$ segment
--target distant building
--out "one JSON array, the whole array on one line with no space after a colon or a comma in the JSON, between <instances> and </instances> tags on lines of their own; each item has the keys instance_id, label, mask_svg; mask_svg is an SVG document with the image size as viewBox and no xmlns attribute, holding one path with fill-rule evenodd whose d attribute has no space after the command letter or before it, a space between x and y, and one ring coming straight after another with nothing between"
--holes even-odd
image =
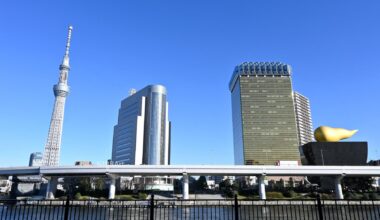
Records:
<instances>
[{"instance_id":1,"label":"distant building","mask_svg":"<svg viewBox=\"0 0 380 220\"><path fill-rule=\"evenodd\" d=\"M216 184L214 180L206 180L207 182L207 188L211 190L214 190L216 188Z\"/></svg>"},{"instance_id":2,"label":"distant building","mask_svg":"<svg viewBox=\"0 0 380 220\"><path fill-rule=\"evenodd\" d=\"M210 176L209 175L208 180L213 180L214 182L214 184L219 184L224 181L228 180L231 184L235 181L235 176Z\"/></svg>"},{"instance_id":3,"label":"distant building","mask_svg":"<svg viewBox=\"0 0 380 220\"><path fill-rule=\"evenodd\" d=\"M92 164L92 162L90 161L76 161L75 164L75 166L91 166Z\"/></svg>"},{"instance_id":4,"label":"distant building","mask_svg":"<svg viewBox=\"0 0 380 220\"><path fill-rule=\"evenodd\" d=\"M278 160L289 161L300 161L300 156L295 113L294 103L292 95L291 68L289 65L282 63L254 62L248 62L237 65L229 84L229 88L231 92L233 123L234 149L235 164L256 165L274 165Z\"/></svg>"},{"instance_id":5,"label":"distant building","mask_svg":"<svg viewBox=\"0 0 380 220\"><path fill-rule=\"evenodd\" d=\"M295 107L296 118L298 137L299 146L301 146L308 143L313 141L313 130L311 112L310 103L308 98L297 92L293 92L294 105Z\"/></svg>"},{"instance_id":6,"label":"distant building","mask_svg":"<svg viewBox=\"0 0 380 220\"><path fill-rule=\"evenodd\" d=\"M13 178L11 177L7 178L9 179L0 179L0 193L9 193L11 189L12 183L11 179Z\"/></svg>"},{"instance_id":7,"label":"distant building","mask_svg":"<svg viewBox=\"0 0 380 220\"><path fill-rule=\"evenodd\" d=\"M139 91L132 90L129 96L121 102L121 106L119 110L118 122L114 129L112 155L112 164L128 164L139 165L143 164L154 165L168 165L170 162L170 123L168 117L168 106L166 88L161 85L150 85Z\"/></svg>"},{"instance_id":8,"label":"distant building","mask_svg":"<svg viewBox=\"0 0 380 220\"><path fill-rule=\"evenodd\" d=\"M215 184L218 184L222 182L225 178L225 176L209 176L208 180L213 180Z\"/></svg>"},{"instance_id":9,"label":"distant building","mask_svg":"<svg viewBox=\"0 0 380 220\"><path fill-rule=\"evenodd\" d=\"M40 152L35 152L30 155L29 164L29 166L43 166L43 154Z\"/></svg>"}]
</instances>

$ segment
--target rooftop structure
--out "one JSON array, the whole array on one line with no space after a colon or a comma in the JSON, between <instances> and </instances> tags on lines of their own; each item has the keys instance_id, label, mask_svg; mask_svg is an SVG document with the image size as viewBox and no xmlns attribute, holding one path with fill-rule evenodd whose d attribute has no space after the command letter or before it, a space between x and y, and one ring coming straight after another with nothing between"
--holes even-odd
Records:
<instances>
[{"instance_id":1,"label":"rooftop structure","mask_svg":"<svg viewBox=\"0 0 380 220\"><path fill-rule=\"evenodd\" d=\"M290 65L279 62L245 62L235 67L234 71L229 84L230 91L232 91L240 75L241 76L290 76L291 74L292 69L291 69Z\"/></svg>"}]
</instances>

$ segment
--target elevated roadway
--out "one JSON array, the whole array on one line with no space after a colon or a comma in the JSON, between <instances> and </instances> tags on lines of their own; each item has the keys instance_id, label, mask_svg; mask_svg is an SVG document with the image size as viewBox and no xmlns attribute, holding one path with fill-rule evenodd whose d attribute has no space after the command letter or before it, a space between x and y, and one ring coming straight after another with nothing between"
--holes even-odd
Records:
<instances>
[{"instance_id":1,"label":"elevated roadway","mask_svg":"<svg viewBox=\"0 0 380 220\"><path fill-rule=\"evenodd\" d=\"M331 176L335 177L335 190L337 199L343 199L341 180L346 176L373 176L371 177L380 176L380 166L271 166L227 165L136 165L115 165L95 166L67 166L37 167L6 167L0 168L0 176L14 176L39 175L56 181L56 178L68 176L100 176L105 175L111 178L109 197L111 200L115 195L115 179L119 176L183 176L183 199L188 199L189 195L188 191L189 185L188 176L210 175L233 176L259 176L259 193L261 199L266 199L265 192L265 187L264 180L265 176Z\"/></svg>"}]
</instances>

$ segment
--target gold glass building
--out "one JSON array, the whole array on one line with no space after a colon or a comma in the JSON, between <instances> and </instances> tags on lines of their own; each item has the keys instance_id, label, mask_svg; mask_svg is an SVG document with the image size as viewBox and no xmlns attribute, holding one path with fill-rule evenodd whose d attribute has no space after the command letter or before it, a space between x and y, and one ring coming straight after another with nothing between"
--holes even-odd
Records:
<instances>
[{"instance_id":1,"label":"gold glass building","mask_svg":"<svg viewBox=\"0 0 380 220\"><path fill-rule=\"evenodd\" d=\"M292 98L291 67L287 64L276 62L245 62L235 68L233 75L230 81L229 88L231 92L233 121L234 143L234 150L235 164L256 165L274 165L280 161L296 161L300 162L300 156L297 132L294 103Z\"/></svg>"}]
</instances>

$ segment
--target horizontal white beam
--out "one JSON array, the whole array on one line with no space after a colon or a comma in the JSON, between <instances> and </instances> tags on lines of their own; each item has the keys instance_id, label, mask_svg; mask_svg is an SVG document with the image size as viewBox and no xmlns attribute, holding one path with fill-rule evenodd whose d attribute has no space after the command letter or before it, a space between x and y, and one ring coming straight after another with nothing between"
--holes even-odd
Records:
<instances>
[{"instance_id":1,"label":"horizontal white beam","mask_svg":"<svg viewBox=\"0 0 380 220\"><path fill-rule=\"evenodd\" d=\"M243 176L265 175L270 176L334 176L338 175L353 176L380 176L380 167L374 166L261 166L239 165L170 165L109 165L105 166L67 166L45 167L16 167L0 168L0 176L23 175L63 176L67 176L104 175L108 174L121 175L134 175L177 176L187 173L189 175L220 175Z\"/></svg>"}]
</instances>

